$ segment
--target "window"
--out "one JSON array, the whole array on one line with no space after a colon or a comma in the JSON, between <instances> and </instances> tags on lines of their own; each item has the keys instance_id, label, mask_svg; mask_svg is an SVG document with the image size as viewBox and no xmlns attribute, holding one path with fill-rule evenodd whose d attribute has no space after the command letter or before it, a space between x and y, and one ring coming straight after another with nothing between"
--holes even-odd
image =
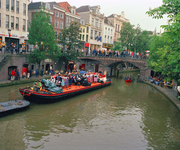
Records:
<instances>
[{"instance_id":1,"label":"window","mask_svg":"<svg viewBox=\"0 0 180 150\"><path fill-rule=\"evenodd\" d=\"M73 8L72 13L75 14L75 10Z\"/></svg>"},{"instance_id":2,"label":"window","mask_svg":"<svg viewBox=\"0 0 180 150\"><path fill-rule=\"evenodd\" d=\"M68 21L70 21L68 17L66 19L66 23L68 26L70 22Z\"/></svg>"},{"instance_id":3,"label":"window","mask_svg":"<svg viewBox=\"0 0 180 150\"><path fill-rule=\"evenodd\" d=\"M95 26L98 27L98 20L96 18L95 22Z\"/></svg>"},{"instance_id":4,"label":"window","mask_svg":"<svg viewBox=\"0 0 180 150\"><path fill-rule=\"evenodd\" d=\"M63 19L64 18L64 14L62 13L60 13L60 18Z\"/></svg>"},{"instance_id":5,"label":"window","mask_svg":"<svg viewBox=\"0 0 180 150\"><path fill-rule=\"evenodd\" d=\"M91 30L91 39L93 39L93 30Z\"/></svg>"},{"instance_id":6,"label":"window","mask_svg":"<svg viewBox=\"0 0 180 150\"><path fill-rule=\"evenodd\" d=\"M111 36L113 32L113 29L111 29Z\"/></svg>"},{"instance_id":7,"label":"window","mask_svg":"<svg viewBox=\"0 0 180 150\"><path fill-rule=\"evenodd\" d=\"M22 30L25 31L27 30L25 30L26 28L26 21L27 20L23 19L23 26Z\"/></svg>"},{"instance_id":8,"label":"window","mask_svg":"<svg viewBox=\"0 0 180 150\"><path fill-rule=\"evenodd\" d=\"M99 23L99 28L101 28L101 20Z\"/></svg>"},{"instance_id":9,"label":"window","mask_svg":"<svg viewBox=\"0 0 180 150\"><path fill-rule=\"evenodd\" d=\"M110 39L110 43L112 44L112 36Z\"/></svg>"},{"instance_id":10,"label":"window","mask_svg":"<svg viewBox=\"0 0 180 150\"><path fill-rule=\"evenodd\" d=\"M79 39L81 40L81 35L80 33Z\"/></svg>"},{"instance_id":11,"label":"window","mask_svg":"<svg viewBox=\"0 0 180 150\"><path fill-rule=\"evenodd\" d=\"M11 0L11 11L15 12L14 11L14 0Z\"/></svg>"},{"instance_id":12,"label":"window","mask_svg":"<svg viewBox=\"0 0 180 150\"><path fill-rule=\"evenodd\" d=\"M19 1L16 1L16 13L19 13Z\"/></svg>"},{"instance_id":13,"label":"window","mask_svg":"<svg viewBox=\"0 0 180 150\"><path fill-rule=\"evenodd\" d=\"M101 37L101 32L99 32L99 37Z\"/></svg>"},{"instance_id":14,"label":"window","mask_svg":"<svg viewBox=\"0 0 180 150\"><path fill-rule=\"evenodd\" d=\"M52 23L52 16L50 14L50 18L49 23Z\"/></svg>"},{"instance_id":15,"label":"window","mask_svg":"<svg viewBox=\"0 0 180 150\"><path fill-rule=\"evenodd\" d=\"M55 37L57 40L57 35L58 35L57 31L55 31Z\"/></svg>"},{"instance_id":16,"label":"window","mask_svg":"<svg viewBox=\"0 0 180 150\"><path fill-rule=\"evenodd\" d=\"M83 28L83 33L85 33L85 28Z\"/></svg>"},{"instance_id":17,"label":"window","mask_svg":"<svg viewBox=\"0 0 180 150\"><path fill-rule=\"evenodd\" d=\"M84 42L84 36L83 34L82 39Z\"/></svg>"},{"instance_id":18,"label":"window","mask_svg":"<svg viewBox=\"0 0 180 150\"><path fill-rule=\"evenodd\" d=\"M11 29L14 29L14 16L11 16Z\"/></svg>"},{"instance_id":19,"label":"window","mask_svg":"<svg viewBox=\"0 0 180 150\"><path fill-rule=\"evenodd\" d=\"M63 23L64 22L60 21L60 29L63 29Z\"/></svg>"},{"instance_id":20,"label":"window","mask_svg":"<svg viewBox=\"0 0 180 150\"><path fill-rule=\"evenodd\" d=\"M6 10L9 10L9 0L6 0Z\"/></svg>"},{"instance_id":21,"label":"window","mask_svg":"<svg viewBox=\"0 0 180 150\"><path fill-rule=\"evenodd\" d=\"M1 0L0 1L0 9L1 7Z\"/></svg>"},{"instance_id":22,"label":"window","mask_svg":"<svg viewBox=\"0 0 180 150\"><path fill-rule=\"evenodd\" d=\"M109 43L109 35L107 38L107 43Z\"/></svg>"},{"instance_id":23,"label":"window","mask_svg":"<svg viewBox=\"0 0 180 150\"><path fill-rule=\"evenodd\" d=\"M106 36L105 34L104 43L106 43Z\"/></svg>"},{"instance_id":24,"label":"window","mask_svg":"<svg viewBox=\"0 0 180 150\"><path fill-rule=\"evenodd\" d=\"M58 28L58 20L55 20L55 28Z\"/></svg>"},{"instance_id":25,"label":"window","mask_svg":"<svg viewBox=\"0 0 180 150\"><path fill-rule=\"evenodd\" d=\"M26 4L23 4L23 15L26 15Z\"/></svg>"},{"instance_id":26,"label":"window","mask_svg":"<svg viewBox=\"0 0 180 150\"><path fill-rule=\"evenodd\" d=\"M94 18L92 18L91 23L92 27L94 24Z\"/></svg>"},{"instance_id":27,"label":"window","mask_svg":"<svg viewBox=\"0 0 180 150\"><path fill-rule=\"evenodd\" d=\"M0 28L1 26L1 12L0 14Z\"/></svg>"},{"instance_id":28,"label":"window","mask_svg":"<svg viewBox=\"0 0 180 150\"><path fill-rule=\"evenodd\" d=\"M110 28L108 28L108 36L110 33Z\"/></svg>"},{"instance_id":29,"label":"window","mask_svg":"<svg viewBox=\"0 0 180 150\"><path fill-rule=\"evenodd\" d=\"M89 33L89 27L86 28L86 33Z\"/></svg>"},{"instance_id":30,"label":"window","mask_svg":"<svg viewBox=\"0 0 180 150\"><path fill-rule=\"evenodd\" d=\"M55 17L59 17L59 12L57 11L55 11Z\"/></svg>"},{"instance_id":31,"label":"window","mask_svg":"<svg viewBox=\"0 0 180 150\"><path fill-rule=\"evenodd\" d=\"M105 34L107 34L107 27L105 27Z\"/></svg>"},{"instance_id":32,"label":"window","mask_svg":"<svg viewBox=\"0 0 180 150\"><path fill-rule=\"evenodd\" d=\"M118 33L119 31L119 24L118 26Z\"/></svg>"},{"instance_id":33,"label":"window","mask_svg":"<svg viewBox=\"0 0 180 150\"><path fill-rule=\"evenodd\" d=\"M86 35L86 42L88 42L88 35Z\"/></svg>"},{"instance_id":34,"label":"window","mask_svg":"<svg viewBox=\"0 0 180 150\"><path fill-rule=\"evenodd\" d=\"M97 35L97 31L95 31L94 33L94 37L96 40Z\"/></svg>"},{"instance_id":35,"label":"window","mask_svg":"<svg viewBox=\"0 0 180 150\"><path fill-rule=\"evenodd\" d=\"M6 28L9 28L9 15L6 15Z\"/></svg>"},{"instance_id":36,"label":"window","mask_svg":"<svg viewBox=\"0 0 180 150\"><path fill-rule=\"evenodd\" d=\"M45 6L46 9L50 9L50 4L48 3L46 3Z\"/></svg>"}]
</instances>

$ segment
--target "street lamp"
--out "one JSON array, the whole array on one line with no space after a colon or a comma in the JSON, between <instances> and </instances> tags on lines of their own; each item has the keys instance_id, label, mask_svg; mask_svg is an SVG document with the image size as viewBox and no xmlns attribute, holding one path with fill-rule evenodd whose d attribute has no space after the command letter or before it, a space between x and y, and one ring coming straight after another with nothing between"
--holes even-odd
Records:
<instances>
[{"instance_id":1,"label":"street lamp","mask_svg":"<svg viewBox=\"0 0 180 150\"><path fill-rule=\"evenodd\" d=\"M9 39L9 52L10 50L11 45L10 41L11 33L11 29L8 29Z\"/></svg>"}]
</instances>

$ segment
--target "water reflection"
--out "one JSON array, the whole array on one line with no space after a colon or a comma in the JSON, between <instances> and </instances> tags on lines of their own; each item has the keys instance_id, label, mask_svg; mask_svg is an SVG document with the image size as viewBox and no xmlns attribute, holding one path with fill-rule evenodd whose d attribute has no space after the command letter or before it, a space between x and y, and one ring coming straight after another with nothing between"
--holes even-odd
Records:
<instances>
[{"instance_id":1,"label":"water reflection","mask_svg":"<svg viewBox=\"0 0 180 150\"><path fill-rule=\"evenodd\" d=\"M81 95L59 102L47 105L31 104L29 108L25 111L5 117L0 119L0 146L0 150L11 149L48 149L46 150L53 149L87 149L135 149L139 150L150 149L180 149L180 114L167 98L153 88L145 84L137 82L137 73L131 73L130 76L133 77L133 82L129 85L126 84L124 79L127 74L120 74L119 78L113 78L113 82L111 86ZM12 95L16 98L20 98L20 94L11 94L16 90L18 86L16 86L9 89L4 89L3 93L13 91L6 98L7 100L12 98Z\"/></svg>"}]
</instances>

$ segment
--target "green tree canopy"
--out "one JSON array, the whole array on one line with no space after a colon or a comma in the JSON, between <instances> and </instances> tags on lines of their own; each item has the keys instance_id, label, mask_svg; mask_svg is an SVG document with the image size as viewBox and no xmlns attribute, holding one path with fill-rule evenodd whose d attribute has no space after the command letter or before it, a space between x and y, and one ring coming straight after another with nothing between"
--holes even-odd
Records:
<instances>
[{"instance_id":1,"label":"green tree canopy","mask_svg":"<svg viewBox=\"0 0 180 150\"><path fill-rule=\"evenodd\" d=\"M79 57L81 53L76 52L78 51L76 50L79 49L79 52L82 50L80 50L82 47L80 39L79 41L80 37L80 23L78 22L72 22L69 27L70 28L66 28L66 27L59 32L61 32L58 38L60 43L63 47L63 56L65 56L67 60L78 60L78 55Z\"/></svg>"},{"instance_id":2,"label":"green tree canopy","mask_svg":"<svg viewBox=\"0 0 180 150\"><path fill-rule=\"evenodd\" d=\"M57 43L55 37L55 33L53 29L53 25L49 22L50 18L49 13L46 13L44 8L40 8L40 10L34 15L31 23L30 24L30 28L28 28L29 32L28 37L28 43L34 45L35 45L35 50L31 51L31 54L27 56L30 62L33 63L37 63L39 66L40 68L40 62L46 58L48 57L49 58L58 59L58 58L61 54L59 49L58 48Z\"/></svg>"},{"instance_id":3,"label":"green tree canopy","mask_svg":"<svg viewBox=\"0 0 180 150\"><path fill-rule=\"evenodd\" d=\"M174 79L180 82L180 41L179 43L180 35L180 1L178 0L163 0L163 5L148 11L146 13L156 19L159 19L164 17L165 14L169 19L169 23L168 25L164 25L160 26L165 29L163 30L166 31L162 34L165 44L165 46L160 49L157 49L157 51L163 50L166 51L166 56L164 60L165 62L163 66L161 67L163 68L162 73L166 75L171 79ZM150 53L150 58L152 54L153 53ZM156 62L158 60L157 58Z\"/></svg>"},{"instance_id":4,"label":"green tree canopy","mask_svg":"<svg viewBox=\"0 0 180 150\"><path fill-rule=\"evenodd\" d=\"M133 42L134 37L135 33L135 30L133 29L134 25L132 25L128 22L129 23L123 23L122 28L120 32L120 36L119 40L122 44L122 46L126 46L128 50L130 46Z\"/></svg>"}]
</instances>

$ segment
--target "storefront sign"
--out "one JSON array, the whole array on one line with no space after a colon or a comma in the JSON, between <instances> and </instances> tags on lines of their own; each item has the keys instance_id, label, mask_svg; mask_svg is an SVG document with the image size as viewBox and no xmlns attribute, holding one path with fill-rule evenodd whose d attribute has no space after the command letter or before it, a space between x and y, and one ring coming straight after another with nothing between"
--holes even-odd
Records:
<instances>
[{"instance_id":1,"label":"storefront sign","mask_svg":"<svg viewBox=\"0 0 180 150\"><path fill-rule=\"evenodd\" d=\"M51 61L53 60L48 58L43 61L45 62L53 62Z\"/></svg>"},{"instance_id":2,"label":"storefront sign","mask_svg":"<svg viewBox=\"0 0 180 150\"><path fill-rule=\"evenodd\" d=\"M85 47L89 47L89 43L85 43L85 45L84 43Z\"/></svg>"}]
</instances>

